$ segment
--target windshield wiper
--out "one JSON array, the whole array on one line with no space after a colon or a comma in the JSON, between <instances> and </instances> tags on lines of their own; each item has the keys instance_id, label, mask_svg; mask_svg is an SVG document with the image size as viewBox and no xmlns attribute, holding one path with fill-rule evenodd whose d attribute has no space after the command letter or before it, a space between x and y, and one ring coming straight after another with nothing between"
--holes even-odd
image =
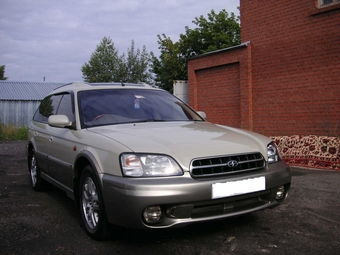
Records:
<instances>
[{"instance_id":1,"label":"windshield wiper","mask_svg":"<svg viewBox=\"0 0 340 255\"><path fill-rule=\"evenodd\" d=\"M148 122L163 122L167 120L159 119L143 119L141 120L134 121L135 123Z\"/></svg>"}]
</instances>

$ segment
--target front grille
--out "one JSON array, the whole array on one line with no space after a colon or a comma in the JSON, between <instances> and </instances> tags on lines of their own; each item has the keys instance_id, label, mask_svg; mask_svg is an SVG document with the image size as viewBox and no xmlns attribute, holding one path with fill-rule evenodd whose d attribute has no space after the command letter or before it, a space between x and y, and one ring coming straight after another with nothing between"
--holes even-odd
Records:
<instances>
[{"instance_id":1,"label":"front grille","mask_svg":"<svg viewBox=\"0 0 340 255\"><path fill-rule=\"evenodd\" d=\"M260 170L264 168L266 163L261 153L249 153L251 154L232 155L216 157L195 159L192 162L190 170L191 174L194 178L205 177L211 177L220 175L233 174L242 172ZM238 164L235 167L235 162Z\"/></svg>"}]
</instances>

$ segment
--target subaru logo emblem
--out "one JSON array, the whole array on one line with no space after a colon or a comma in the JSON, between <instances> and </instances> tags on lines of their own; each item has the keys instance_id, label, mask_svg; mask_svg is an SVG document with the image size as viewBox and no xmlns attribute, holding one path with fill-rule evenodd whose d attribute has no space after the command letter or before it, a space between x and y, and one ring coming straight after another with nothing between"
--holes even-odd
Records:
<instances>
[{"instance_id":1,"label":"subaru logo emblem","mask_svg":"<svg viewBox=\"0 0 340 255\"><path fill-rule=\"evenodd\" d=\"M231 160L227 162L227 166L230 168L234 168L238 165L238 161L234 160Z\"/></svg>"}]
</instances>

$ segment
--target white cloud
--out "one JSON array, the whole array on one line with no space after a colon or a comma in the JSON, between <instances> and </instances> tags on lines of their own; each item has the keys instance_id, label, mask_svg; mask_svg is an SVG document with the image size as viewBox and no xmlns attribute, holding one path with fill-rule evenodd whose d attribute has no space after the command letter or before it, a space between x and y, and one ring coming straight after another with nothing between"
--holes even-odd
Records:
<instances>
[{"instance_id":1,"label":"white cloud","mask_svg":"<svg viewBox=\"0 0 340 255\"><path fill-rule=\"evenodd\" d=\"M167 0L163 1L155 0L85 0L81 1L69 0L48 1L44 0L0 0L0 65L6 65L5 75L11 80L42 81L45 75L46 81L63 82L68 82L76 80L82 80L81 67L90 57L104 36L110 37L121 54L131 46L131 40L135 40L135 46L140 49L145 45L148 51L158 54L157 34L164 34L176 41L181 33L185 33L185 26L193 27L192 20L201 15L205 16L213 9L217 12L225 8L228 12L238 13L237 8L240 0L230 0L226 1L216 0L205 1L187 0Z\"/></svg>"}]
</instances>

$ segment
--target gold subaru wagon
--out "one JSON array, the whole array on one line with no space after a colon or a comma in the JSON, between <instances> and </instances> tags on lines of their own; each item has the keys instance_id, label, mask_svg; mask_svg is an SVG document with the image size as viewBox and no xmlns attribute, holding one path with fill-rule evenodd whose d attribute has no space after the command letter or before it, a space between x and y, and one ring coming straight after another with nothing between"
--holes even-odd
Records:
<instances>
[{"instance_id":1,"label":"gold subaru wagon","mask_svg":"<svg viewBox=\"0 0 340 255\"><path fill-rule=\"evenodd\" d=\"M28 164L33 190L41 191L51 184L63 190L78 206L85 230L89 236L97 240L103 239L114 225L136 228L166 228L182 226L197 222L215 220L248 213L279 205L286 199L291 183L291 174L289 166L281 160L275 144L267 137L248 131L206 122L205 112L196 112L183 102L166 91L143 84L105 83L83 83L77 82L57 88L43 99L32 120L29 125L28 136Z\"/></svg>"}]
</instances>

